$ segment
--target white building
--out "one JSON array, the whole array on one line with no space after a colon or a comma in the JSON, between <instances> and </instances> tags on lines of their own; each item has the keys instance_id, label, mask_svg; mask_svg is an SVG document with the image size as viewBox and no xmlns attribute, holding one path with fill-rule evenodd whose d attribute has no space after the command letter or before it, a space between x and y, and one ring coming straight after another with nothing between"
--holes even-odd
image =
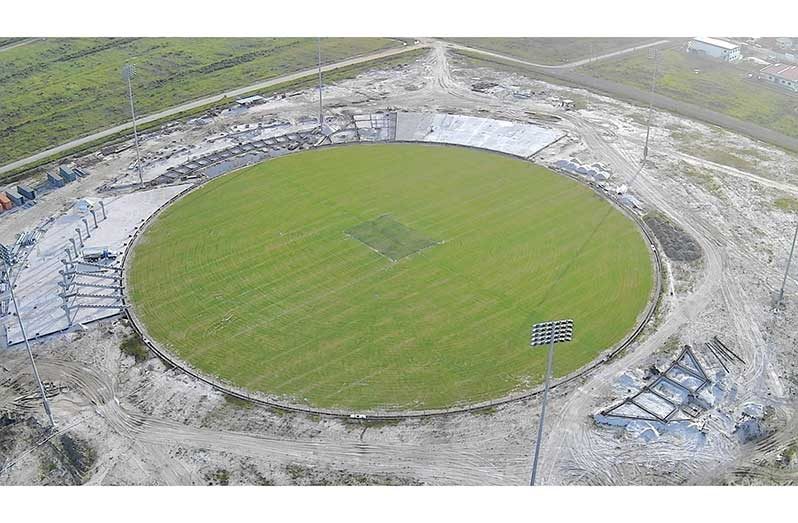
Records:
<instances>
[{"instance_id":1,"label":"white building","mask_svg":"<svg viewBox=\"0 0 798 523\"><path fill-rule=\"evenodd\" d=\"M741 59L741 51L739 45L719 39L707 37L695 37L688 44L687 50L689 52L724 61L731 62Z\"/></svg>"},{"instance_id":2,"label":"white building","mask_svg":"<svg viewBox=\"0 0 798 523\"><path fill-rule=\"evenodd\" d=\"M794 65L774 64L766 67L761 70L758 75L759 79L771 82L780 87L798 92L798 66Z\"/></svg>"},{"instance_id":3,"label":"white building","mask_svg":"<svg viewBox=\"0 0 798 523\"><path fill-rule=\"evenodd\" d=\"M266 98L260 95L254 95L248 97L237 99L236 102L238 105L246 107L263 103L266 101Z\"/></svg>"}]
</instances>

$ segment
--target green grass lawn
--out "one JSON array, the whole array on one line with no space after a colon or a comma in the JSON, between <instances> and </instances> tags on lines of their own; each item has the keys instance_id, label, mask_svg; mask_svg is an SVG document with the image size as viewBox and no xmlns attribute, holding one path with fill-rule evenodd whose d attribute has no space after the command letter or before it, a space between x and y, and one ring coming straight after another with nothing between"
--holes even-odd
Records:
<instances>
[{"instance_id":1,"label":"green grass lawn","mask_svg":"<svg viewBox=\"0 0 798 523\"><path fill-rule=\"evenodd\" d=\"M438 408L493 399L541 383L545 365L545 349L528 347L531 324L556 318L574 318L575 340L558 348L554 371L559 377L586 364L629 332L646 303L653 287L653 271L645 241L636 225L590 189L538 166L498 154L444 146L398 145L360 145L317 150L275 159L214 180L170 206L150 225L131 255L129 279L130 295L149 335L198 368L239 385L320 407L407 409Z\"/></svg>"},{"instance_id":2,"label":"green grass lawn","mask_svg":"<svg viewBox=\"0 0 798 523\"><path fill-rule=\"evenodd\" d=\"M729 64L698 57L676 49L668 49L660 52L660 62L657 80L657 92L666 96L700 106L769 128L793 137L798 137L798 96L748 78L749 73L755 75L760 66L745 64ZM646 49L621 58L605 60L580 69L583 73L644 89L650 89L653 64Z\"/></svg>"},{"instance_id":3,"label":"green grass lawn","mask_svg":"<svg viewBox=\"0 0 798 523\"><path fill-rule=\"evenodd\" d=\"M544 65L559 65L604 54L654 41L654 38L510 38L474 37L476 38L447 38L447 40L467 46L495 52L520 59Z\"/></svg>"},{"instance_id":4,"label":"green grass lawn","mask_svg":"<svg viewBox=\"0 0 798 523\"><path fill-rule=\"evenodd\" d=\"M798 213L798 199L790 196L776 198L774 202L775 207L785 212L794 213Z\"/></svg>"},{"instance_id":5,"label":"green grass lawn","mask_svg":"<svg viewBox=\"0 0 798 523\"><path fill-rule=\"evenodd\" d=\"M126 85L121 78L120 68L129 61L137 65L137 76L133 82L138 114L145 115L208 95L312 67L316 62L316 38L80 38L76 39L48 39L0 52L0 166L48 148L124 122L130 119ZM401 45L399 41L383 38L331 38L322 40L323 60L330 62L388 47Z\"/></svg>"}]
</instances>

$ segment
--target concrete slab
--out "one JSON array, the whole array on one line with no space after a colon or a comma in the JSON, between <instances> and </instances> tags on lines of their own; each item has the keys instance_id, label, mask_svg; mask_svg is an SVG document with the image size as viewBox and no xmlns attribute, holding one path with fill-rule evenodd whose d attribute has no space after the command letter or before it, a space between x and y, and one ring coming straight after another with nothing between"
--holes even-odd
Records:
<instances>
[{"instance_id":1,"label":"concrete slab","mask_svg":"<svg viewBox=\"0 0 798 523\"><path fill-rule=\"evenodd\" d=\"M644 392L634 398L634 402L638 405L662 418L666 418L675 408L668 402L649 392Z\"/></svg>"},{"instance_id":2,"label":"concrete slab","mask_svg":"<svg viewBox=\"0 0 798 523\"><path fill-rule=\"evenodd\" d=\"M57 218L41 237L33 248L16 280L16 292L21 314L29 337L33 338L61 331L69 327L62 305L59 270L63 269L62 259L67 257L64 249L71 248L70 237L79 245L75 228L80 228L85 247L105 247L114 252L121 253L131 240L136 229L162 205L191 186L184 184L131 193L103 200L107 213L107 220L102 220L102 212L97 205L98 225L95 229L91 214L81 215L71 212ZM105 309L80 309L75 313L74 323L85 323L117 314L120 308ZM7 328L9 346L23 341L16 319L9 316L5 319ZM106 298L82 298L80 303L107 304L114 302ZM81 218L86 218L89 224L91 236L86 239L85 226ZM111 294L108 290L99 289L93 294ZM119 265L122 259L116 259L115 266Z\"/></svg>"},{"instance_id":3,"label":"concrete slab","mask_svg":"<svg viewBox=\"0 0 798 523\"><path fill-rule=\"evenodd\" d=\"M665 380L661 380L651 389L666 397L675 403L680 404L686 403L688 398L688 393L683 389Z\"/></svg>"},{"instance_id":4,"label":"concrete slab","mask_svg":"<svg viewBox=\"0 0 798 523\"><path fill-rule=\"evenodd\" d=\"M667 377L676 382L694 391L704 384L704 380L695 377L685 372L677 367L675 367L667 372Z\"/></svg>"},{"instance_id":5,"label":"concrete slab","mask_svg":"<svg viewBox=\"0 0 798 523\"><path fill-rule=\"evenodd\" d=\"M396 132L396 141L447 143L488 149L527 158L549 145L563 136L563 132L536 125L511 122L478 117L433 113L397 113Z\"/></svg>"}]
</instances>

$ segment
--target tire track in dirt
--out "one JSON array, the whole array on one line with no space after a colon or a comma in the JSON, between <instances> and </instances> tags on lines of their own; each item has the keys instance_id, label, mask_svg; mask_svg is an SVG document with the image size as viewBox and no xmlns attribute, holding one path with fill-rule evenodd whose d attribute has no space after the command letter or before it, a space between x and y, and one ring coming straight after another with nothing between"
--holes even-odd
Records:
<instances>
[{"instance_id":1,"label":"tire track in dirt","mask_svg":"<svg viewBox=\"0 0 798 523\"><path fill-rule=\"evenodd\" d=\"M629 474L625 467L619 471L616 465L617 453L612 451L614 444L607 434L600 433L589 418L594 412L597 398L611 397L614 378L626 369L639 367L672 335L676 333L687 323L694 320L709 304L720 283L724 265L723 256L715 242L711 241L699 227L693 227L693 219L686 219L685 214L671 205L646 178L644 170L634 181L634 191L678 224L698 241L704 251L706 261L702 279L689 297L675 304L665 320L653 333L622 357L602 367L588 378L585 383L570 395L559 410L560 414L545 436L542 475L543 481L548 484L568 483L569 479L560 475L557 470L565 467L565 462L574 462L578 468L588 471L617 469L613 474L602 474L608 484L624 484ZM592 152L614 165L618 174L632 180L637 170L636 162L606 143L595 129L574 117L568 117Z\"/></svg>"},{"instance_id":2,"label":"tire track in dirt","mask_svg":"<svg viewBox=\"0 0 798 523\"><path fill-rule=\"evenodd\" d=\"M82 398L84 410L93 409L112 431L131 442L130 453L138 457L146 457L147 470L159 484L172 485L196 484L199 479L181 461L170 456L167 450L176 444L186 448L209 450L288 464L300 462L313 466L319 465L344 466L348 469L406 475L437 484L504 484L514 473L521 474L526 466L526 458L507 454L486 455L483 448L493 442L484 440L464 445L459 443L409 444L400 445L329 439L323 437L290 439L256 434L222 431L191 426L170 420L142 414L118 398L110 378L78 363L40 357L37 362L44 379L63 383Z\"/></svg>"}]
</instances>

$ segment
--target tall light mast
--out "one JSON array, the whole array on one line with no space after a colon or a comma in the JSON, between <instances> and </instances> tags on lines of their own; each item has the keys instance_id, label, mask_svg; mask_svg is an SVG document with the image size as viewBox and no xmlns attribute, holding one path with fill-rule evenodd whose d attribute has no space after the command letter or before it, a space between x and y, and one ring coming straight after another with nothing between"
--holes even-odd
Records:
<instances>
[{"instance_id":1,"label":"tall light mast","mask_svg":"<svg viewBox=\"0 0 798 523\"><path fill-rule=\"evenodd\" d=\"M131 81L135 74L135 66L132 64L126 64L122 69L122 77L127 82L130 108L132 120L135 145L137 159L136 164L139 177L140 185L143 185L143 177L142 166L137 129L137 124L132 91L132 85Z\"/></svg>"},{"instance_id":2,"label":"tall light mast","mask_svg":"<svg viewBox=\"0 0 798 523\"><path fill-rule=\"evenodd\" d=\"M777 303L778 308L781 304L783 299L785 288L789 273L791 264L795 250L796 242L798 238L798 221L796 224L796 229L794 234L786 268Z\"/></svg>"},{"instance_id":3,"label":"tall light mast","mask_svg":"<svg viewBox=\"0 0 798 523\"><path fill-rule=\"evenodd\" d=\"M322 95L323 88L322 73L321 50L321 40L318 36L317 41L318 72L319 92L319 124L320 132L323 136L324 132L323 125L324 124L323 115L323 93Z\"/></svg>"}]
</instances>

